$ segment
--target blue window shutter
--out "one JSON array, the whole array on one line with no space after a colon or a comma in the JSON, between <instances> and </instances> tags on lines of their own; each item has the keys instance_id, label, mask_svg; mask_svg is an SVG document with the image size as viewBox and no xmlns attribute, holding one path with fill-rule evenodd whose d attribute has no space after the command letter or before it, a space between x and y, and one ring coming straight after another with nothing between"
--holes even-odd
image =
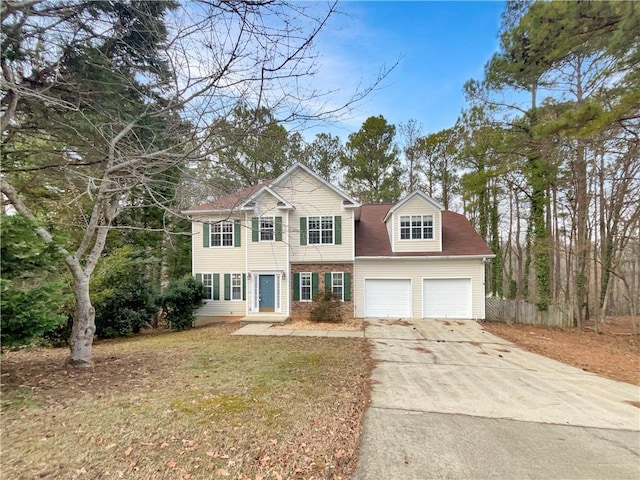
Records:
<instances>
[{"instance_id":1,"label":"blue window shutter","mask_svg":"<svg viewBox=\"0 0 640 480\"><path fill-rule=\"evenodd\" d=\"M203 247L207 248L210 244L210 224L208 223L203 223Z\"/></svg>"},{"instance_id":2,"label":"blue window shutter","mask_svg":"<svg viewBox=\"0 0 640 480\"><path fill-rule=\"evenodd\" d=\"M319 276L317 272L313 272L315 273L312 273L312 299L314 300L317 298L319 285Z\"/></svg>"},{"instance_id":3,"label":"blue window shutter","mask_svg":"<svg viewBox=\"0 0 640 480\"><path fill-rule=\"evenodd\" d=\"M275 240L278 241L282 241L282 218L281 216L277 216L276 218L275 216Z\"/></svg>"},{"instance_id":4,"label":"blue window shutter","mask_svg":"<svg viewBox=\"0 0 640 480\"><path fill-rule=\"evenodd\" d=\"M339 245L341 245L342 241L341 220L341 216L335 216L334 219L334 244Z\"/></svg>"},{"instance_id":5,"label":"blue window shutter","mask_svg":"<svg viewBox=\"0 0 640 480\"><path fill-rule=\"evenodd\" d=\"M197 274L196 272L195 277L198 282L202 282L202 274L198 273Z\"/></svg>"},{"instance_id":6,"label":"blue window shutter","mask_svg":"<svg viewBox=\"0 0 640 480\"><path fill-rule=\"evenodd\" d=\"M348 272L344 272L343 277L343 297L344 301L351 301L351 274Z\"/></svg>"},{"instance_id":7,"label":"blue window shutter","mask_svg":"<svg viewBox=\"0 0 640 480\"><path fill-rule=\"evenodd\" d=\"M213 299L214 300L220 300L220 294L219 296L220 286L220 281L218 272L211 275L213 276L212 277Z\"/></svg>"},{"instance_id":8,"label":"blue window shutter","mask_svg":"<svg viewBox=\"0 0 640 480\"><path fill-rule=\"evenodd\" d=\"M300 274L298 273L294 273L293 278L293 300L295 301L299 301L300 299Z\"/></svg>"},{"instance_id":9,"label":"blue window shutter","mask_svg":"<svg viewBox=\"0 0 640 480\"><path fill-rule=\"evenodd\" d=\"M332 273L328 272L324 274L325 280L325 292L331 291L332 284L331 279L331 274Z\"/></svg>"},{"instance_id":10,"label":"blue window shutter","mask_svg":"<svg viewBox=\"0 0 640 480\"><path fill-rule=\"evenodd\" d=\"M240 220L235 218L234 223L234 247L240 247L241 245L241 229Z\"/></svg>"},{"instance_id":11,"label":"blue window shutter","mask_svg":"<svg viewBox=\"0 0 640 480\"><path fill-rule=\"evenodd\" d=\"M305 217L301 217L300 220L300 245L302 246L307 245L307 218Z\"/></svg>"},{"instance_id":12,"label":"blue window shutter","mask_svg":"<svg viewBox=\"0 0 640 480\"><path fill-rule=\"evenodd\" d=\"M230 300L231 298L231 275L229 274L224 274L224 300Z\"/></svg>"},{"instance_id":13,"label":"blue window shutter","mask_svg":"<svg viewBox=\"0 0 640 480\"><path fill-rule=\"evenodd\" d=\"M245 300L246 300L246 275L244 272L242 275L242 299Z\"/></svg>"},{"instance_id":14,"label":"blue window shutter","mask_svg":"<svg viewBox=\"0 0 640 480\"><path fill-rule=\"evenodd\" d=\"M256 243L259 239L259 221L258 217L252 217L252 241Z\"/></svg>"}]
</instances>

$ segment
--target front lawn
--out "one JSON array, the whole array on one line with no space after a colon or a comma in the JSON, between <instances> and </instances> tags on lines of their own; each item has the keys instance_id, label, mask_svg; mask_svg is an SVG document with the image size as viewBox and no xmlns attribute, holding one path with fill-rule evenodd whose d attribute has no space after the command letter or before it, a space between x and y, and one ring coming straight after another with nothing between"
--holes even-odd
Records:
<instances>
[{"instance_id":1,"label":"front lawn","mask_svg":"<svg viewBox=\"0 0 640 480\"><path fill-rule=\"evenodd\" d=\"M231 337L227 335L239 325L223 325L176 333L144 335L131 339L99 343L94 346L95 367L88 372L63 368L67 349L32 349L2 354L2 478L93 479L189 479L348 478L355 468L363 414L368 400L370 362L365 339L284 337Z\"/></svg>"}]
</instances>

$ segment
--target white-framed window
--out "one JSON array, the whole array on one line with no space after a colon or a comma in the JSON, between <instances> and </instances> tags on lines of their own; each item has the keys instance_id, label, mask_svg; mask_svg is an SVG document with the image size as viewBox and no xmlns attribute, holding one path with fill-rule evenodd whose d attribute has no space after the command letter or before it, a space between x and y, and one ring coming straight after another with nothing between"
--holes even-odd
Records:
<instances>
[{"instance_id":1,"label":"white-framed window","mask_svg":"<svg viewBox=\"0 0 640 480\"><path fill-rule=\"evenodd\" d=\"M204 287L205 300L212 300L213 298L213 275L209 273L204 273L206 274L202 274L202 280Z\"/></svg>"},{"instance_id":2,"label":"white-framed window","mask_svg":"<svg viewBox=\"0 0 640 480\"><path fill-rule=\"evenodd\" d=\"M234 226L233 222L225 222L216 223L211 225L211 232L210 234L211 238L210 245L213 247L230 246L234 246Z\"/></svg>"},{"instance_id":3,"label":"white-framed window","mask_svg":"<svg viewBox=\"0 0 640 480\"><path fill-rule=\"evenodd\" d=\"M302 272L298 275L300 275L300 301L312 301L312 272Z\"/></svg>"},{"instance_id":4,"label":"white-framed window","mask_svg":"<svg viewBox=\"0 0 640 480\"><path fill-rule=\"evenodd\" d=\"M344 272L331 272L331 290L333 294L337 296L340 300L344 300Z\"/></svg>"},{"instance_id":5,"label":"white-framed window","mask_svg":"<svg viewBox=\"0 0 640 480\"><path fill-rule=\"evenodd\" d=\"M231 300L242 300L243 296L242 288L243 290L242 273L232 273L231 276Z\"/></svg>"},{"instance_id":6,"label":"white-framed window","mask_svg":"<svg viewBox=\"0 0 640 480\"><path fill-rule=\"evenodd\" d=\"M259 222L259 241L273 241L275 238L275 222L274 217L260 217Z\"/></svg>"},{"instance_id":7,"label":"white-framed window","mask_svg":"<svg viewBox=\"0 0 640 480\"><path fill-rule=\"evenodd\" d=\"M433 239L433 215L406 215L404 216L400 216L400 239L403 240L428 239Z\"/></svg>"},{"instance_id":8,"label":"white-framed window","mask_svg":"<svg viewBox=\"0 0 640 480\"><path fill-rule=\"evenodd\" d=\"M308 244L334 244L334 216L313 216L308 218L308 226L307 230L308 236Z\"/></svg>"}]
</instances>

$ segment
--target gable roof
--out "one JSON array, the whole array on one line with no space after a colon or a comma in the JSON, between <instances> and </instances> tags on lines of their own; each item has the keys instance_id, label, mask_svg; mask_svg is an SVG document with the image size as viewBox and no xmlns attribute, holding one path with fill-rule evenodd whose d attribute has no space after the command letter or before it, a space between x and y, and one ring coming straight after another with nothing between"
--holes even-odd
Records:
<instances>
[{"instance_id":1,"label":"gable roof","mask_svg":"<svg viewBox=\"0 0 640 480\"><path fill-rule=\"evenodd\" d=\"M355 257L392 257L431 256L435 257L458 256L482 256L493 257L493 253L482 237L478 234L465 216L448 210L442 211L442 252L392 252L391 245L384 219L388 217L393 205L389 204L375 204L373 205L363 205L360 220L356 225L355 238Z\"/></svg>"},{"instance_id":2,"label":"gable roof","mask_svg":"<svg viewBox=\"0 0 640 480\"><path fill-rule=\"evenodd\" d=\"M269 184L265 184L251 195L245 201L241 203L239 207L242 209L247 208L252 208L251 204L256 202L260 197L266 193L270 194L273 197L278 201L278 208L296 208L288 202L280 195L271 189Z\"/></svg>"},{"instance_id":3,"label":"gable roof","mask_svg":"<svg viewBox=\"0 0 640 480\"><path fill-rule=\"evenodd\" d=\"M192 213L201 213L227 211L232 211L240 208L246 201L250 197L254 195L257 191L271 183L271 180L267 180L258 184L251 186L242 189L227 195L219 197L213 201L195 207L189 210L182 212L187 214Z\"/></svg>"},{"instance_id":4,"label":"gable roof","mask_svg":"<svg viewBox=\"0 0 640 480\"><path fill-rule=\"evenodd\" d=\"M296 162L275 179L267 180L255 185L241 189L228 195L222 196L211 202L203 204L182 212L186 214L200 213L227 212L243 209L250 201L257 199L265 191L269 193L282 203L288 208L296 208L287 202L271 188L280 184L285 179L299 169L304 171L311 176L323 184L343 198L343 204L345 208L357 208L362 205L355 199L339 188L333 185L314 172L308 167L298 162Z\"/></svg>"},{"instance_id":5,"label":"gable roof","mask_svg":"<svg viewBox=\"0 0 640 480\"><path fill-rule=\"evenodd\" d=\"M299 162L296 162L272 182L272 185L279 185L284 179L292 174L299 169L304 171L326 186L347 201L346 205L356 207L361 206L360 202L346 193L346 192L330 183L305 165Z\"/></svg>"},{"instance_id":6,"label":"gable roof","mask_svg":"<svg viewBox=\"0 0 640 480\"><path fill-rule=\"evenodd\" d=\"M391 207L388 211L383 220L385 223L391 215L397 210L416 196L418 196L426 202L430 204L440 211L444 211L444 207L438 202L434 199L428 196L424 193L418 190L415 190L399 202Z\"/></svg>"}]
</instances>

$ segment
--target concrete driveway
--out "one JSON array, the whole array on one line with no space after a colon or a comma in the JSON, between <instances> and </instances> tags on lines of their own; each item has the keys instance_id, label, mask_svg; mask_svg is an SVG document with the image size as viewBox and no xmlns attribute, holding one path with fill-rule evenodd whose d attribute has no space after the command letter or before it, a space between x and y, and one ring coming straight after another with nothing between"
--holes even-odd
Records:
<instances>
[{"instance_id":1,"label":"concrete driveway","mask_svg":"<svg viewBox=\"0 0 640 480\"><path fill-rule=\"evenodd\" d=\"M640 409L628 402L640 400L640 387L605 379L547 358L518 349L514 345L483 330L475 321L368 321L365 334L373 344L373 355L377 363L372 375L373 385L371 404L366 413L360 459L354 479L425 479L436 478L459 479L605 479L640 478Z\"/></svg>"}]
</instances>

